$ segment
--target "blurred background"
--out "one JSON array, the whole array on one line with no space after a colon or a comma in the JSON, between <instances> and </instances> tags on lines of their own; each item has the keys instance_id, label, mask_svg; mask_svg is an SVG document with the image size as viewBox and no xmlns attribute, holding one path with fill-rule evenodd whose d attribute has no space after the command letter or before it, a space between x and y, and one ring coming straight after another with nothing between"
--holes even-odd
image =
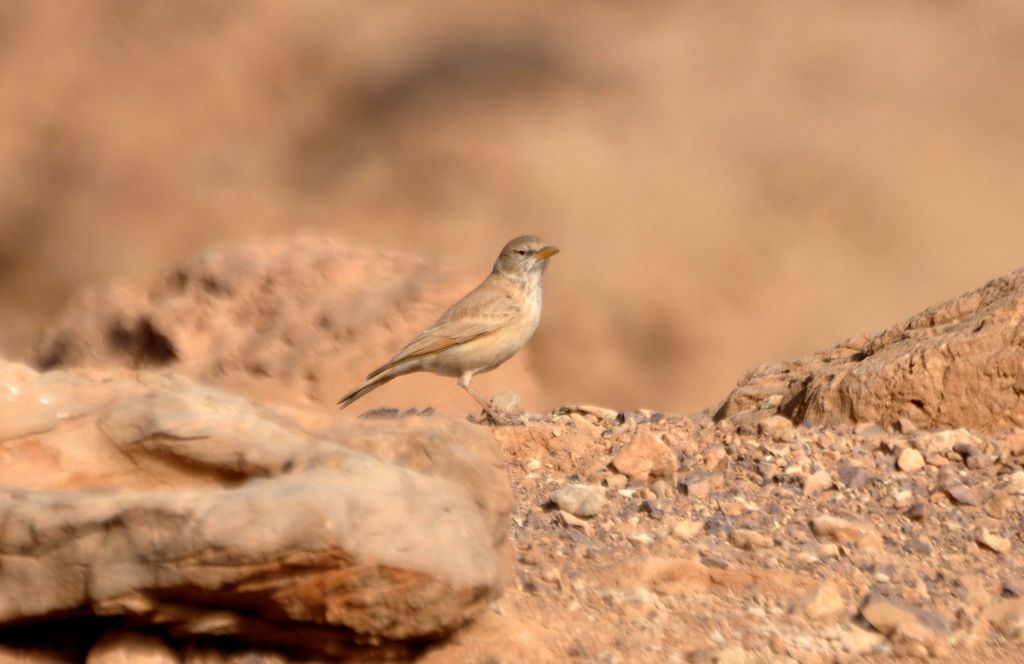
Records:
<instances>
[{"instance_id":1,"label":"blurred background","mask_svg":"<svg viewBox=\"0 0 1024 664\"><path fill-rule=\"evenodd\" d=\"M78 287L114 278L144 287L204 244L300 230L326 231L359 243L404 249L485 275L505 240L530 231L563 248L547 273L545 317L528 356L549 407L570 401L691 412L721 400L745 369L808 352L899 320L1021 265L1024 230L1024 4L1002 0L815 3L683 2L437 2L427 3L243 0L4 0L0 5L0 355L28 358L40 328Z\"/></svg>"}]
</instances>

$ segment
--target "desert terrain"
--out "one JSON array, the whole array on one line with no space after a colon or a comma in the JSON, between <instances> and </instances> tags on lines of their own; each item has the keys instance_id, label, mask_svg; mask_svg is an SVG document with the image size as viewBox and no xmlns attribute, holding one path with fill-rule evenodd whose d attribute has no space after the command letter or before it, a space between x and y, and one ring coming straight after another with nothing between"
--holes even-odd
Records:
<instances>
[{"instance_id":1,"label":"desert terrain","mask_svg":"<svg viewBox=\"0 0 1024 664\"><path fill-rule=\"evenodd\" d=\"M1024 8L1005 2L812 4L442 2L429 5L305 2L10 2L0 11L0 662L427 662L724 662L1024 661L1024 274L1021 270L1024 152ZM561 249L546 274L544 319L527 348L473 385L514 412L512 425L490 423L452 380L425 374L400 378L339 413L334 402L481 279L508 238L533 232Z\"/></svg>"}]
</instances>

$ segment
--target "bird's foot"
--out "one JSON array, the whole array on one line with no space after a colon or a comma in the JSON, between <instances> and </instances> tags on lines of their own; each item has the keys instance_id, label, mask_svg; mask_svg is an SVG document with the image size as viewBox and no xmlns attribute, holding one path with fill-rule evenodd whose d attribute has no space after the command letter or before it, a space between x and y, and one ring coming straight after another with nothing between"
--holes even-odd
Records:
<instances>
[{"instance_id":1,"label":"bird's foot","mask_svg":"<svg viewBox=\"0 0 1024 664\"><path fill-rule=\"evenodd\" d=\"M497 426L512 426L525 424L527 420L526 416L521 413L508 413L495 410L493 408L483 410L477 420L477 422L482 424L487 423Z\"/></svg>"}]
</instances>

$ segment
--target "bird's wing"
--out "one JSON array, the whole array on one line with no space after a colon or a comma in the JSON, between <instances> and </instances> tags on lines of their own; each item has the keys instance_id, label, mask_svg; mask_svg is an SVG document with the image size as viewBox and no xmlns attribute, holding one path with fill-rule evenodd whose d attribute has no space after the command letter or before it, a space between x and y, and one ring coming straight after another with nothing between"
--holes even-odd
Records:
<instances>
[{"instance_id":1,"label":"bird's wing","mask_svg":"<svg viewBox=\"0 0 1024 664\"><path fill-rule=\"evenodd\" d=\"M370 374L370 378L403 361L432 354L492 333L507 326L516 320L522 308L513 294L496 282L486 281L450 308L436 323L416 337L385 365Z\"/></svg>"}]
</instances>

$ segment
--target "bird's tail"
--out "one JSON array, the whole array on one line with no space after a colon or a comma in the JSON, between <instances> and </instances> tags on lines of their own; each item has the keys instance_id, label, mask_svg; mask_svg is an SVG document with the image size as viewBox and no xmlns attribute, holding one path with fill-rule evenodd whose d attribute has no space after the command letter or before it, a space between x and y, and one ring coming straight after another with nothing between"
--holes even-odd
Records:
<instances>
[{"instance_id":1,"label":"bird's tail","mask_svg":"<svg viewBox=\"0 0 1024 664\"><path fill-rule=\"evenodd\" d=\"M377 388L385 384L397 376L393 374L379 374L367 380L360 386L356 388L341 398L338 402L339 409L344 409L363 396Z\"/></svg>"}]
</instances>

